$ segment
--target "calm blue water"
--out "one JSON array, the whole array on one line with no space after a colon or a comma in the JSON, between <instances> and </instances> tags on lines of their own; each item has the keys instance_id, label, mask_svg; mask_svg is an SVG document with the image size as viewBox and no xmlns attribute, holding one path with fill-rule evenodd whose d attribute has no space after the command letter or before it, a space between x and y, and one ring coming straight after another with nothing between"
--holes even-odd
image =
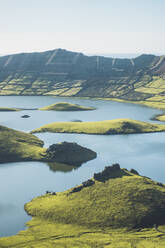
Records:
<instances>
[{"instance_id":1,"label":"calm blue water","mask_svg":"<svg viewBox=\"0 0 165 248\"><path fill-rule=\"evenodd\" d=\"M1 164L0 169L0 236L7 236L15 234L19 231L25 229L25 223L31 218L24 212L24 204L32 199L32 198L45 193L46 190L58 191L62 191L79 184L92 176L94 172L100 171L107 165L118 162L121 166L129 169L134 168L140 172L140 174L148 176L158 181L165 183L165 133L126 135L116 135L110 136L102 135L68 134L58 134L44 133L36 135L45 142L45 148L51 144L62 141L69 141L76 142L97 152L97 158L84 164L76 170L70 167L64 167L60 168L51 164L36 162L25 162ZM89 100L69 98L38 97L10 96L0 96L0 107L10 107L35 108L45 106L54 103L63 101L96 107L96 111L71 112L33 111L7 112L0 112L0 125L4 125L19 130L28 131L50 122L59 121L70 121L78 119L84 121L105 120L119 118L130 118L145 121L149 121L153 115L161 113L161 111L142 106L126 103L97 100ZM32 116L27 119L22 119L21 116L25 114Z\"/></svg>"},{"instance_id":2,"label":"calm blue water","mask_svg":"<svg viewBox=\"0 0 165 248\"><path fill-rule=\"evenodd\" d=\"M30 111L6 112L0 112L0 125L3 125L20 130L26 131L30 131L45 124L57 121L70 121L78 119L84 121L91 121L106 120L120 118L130 118L145 121L149 121L152 116L156 114L161 113L161 111L143 106L127 103L123 103L110 101L96 100L89 100L69 98L58 98L43 96L6 96L0 96L0 107L5 107L28 108L36 108L46 106L54 103L68 101L66 102L75 103L87 106L95 107L98 109L94 111L65 112L53 111L42 111L34 110ZM25 114L30 115L32 118L24 119L20 117Z\"/></svg>"}]
</instances>

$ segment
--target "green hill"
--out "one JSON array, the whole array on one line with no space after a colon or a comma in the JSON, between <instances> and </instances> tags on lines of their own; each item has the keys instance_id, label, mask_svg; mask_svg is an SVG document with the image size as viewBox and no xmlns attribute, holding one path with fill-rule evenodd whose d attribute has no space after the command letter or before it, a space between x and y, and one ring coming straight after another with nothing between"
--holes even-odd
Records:
<instances>
[{"instance_id":1,"label":"green hill","mask_svg":"<svg viewBox=\"0 0 165 248\"><path fill-rule=\"evenodd\" d=\"M59 103L54 104L41 108L38 109L41 110L47 110L62 111L82 111L91 110L95 110L95 108L83 106L76 104L72 104L65 102L61 102Z\"/></svg>"},{"instance_id":2,"label":"green hill","mask_svg":"<svg viewBox=\"0 0 165 248\"><path fill-rule=\"evenodd\" d=\"M165 125L154 124L128 119L116 119L114 120L99 121L93 122L57 122L45 125L32 131L32 133L46 132L65 133L77 133L96 134L105 134L109 135L114 134L125 134L138 133L159 132L165 131Z\"/></svg>"},{"instance_id":3,"label":"green hill","mask_svg":"<svg viewBox=\"0 0 165 248\"><path fill-rule=\"evenodd\" d=\"M120 165L116 164L105 168L103 172L94 174L94 177L78 186L61 193L53 194L49 193L34 199L25 205L26 212L34 217L28 224L29 228L15 236L0 239L0 243L1 247L63 247L70 248L68 247L92 248L97 247L101 248L105 247L112 248L140 248L144 247L151 248L163 248L165 245L165 237L163 233L165 222L165 185L155 182L148 178L139 176L137 172L133 170L129 171L125 169L120 169Z\"/></svg>"},{"instance_id":4,"label":"green hill","mask_svg":"<svg viewBox=\"0 0 165 248\"><path fill-rule=\"evenodd\" d=\"M0 163L7 162L23 161L30 160L38 160L42 159L44 154L45 154L45 148L43 148L43 141L42 141L36 137L36 136L19 131L14 130L3 126L0 126Z\"/></svg>"},{"instance_id":5,"label":"green hill","mask_svg":"<svg viewBox=\"0 0 165 248\"><path fill-rule=\"evenodd\" d=\"M26 210L30 215L43 218L49 220L60 223L73 224L90 227L110 227L117 228L126 227L128 228L151 227L155 224L165 224L165 186L157 184L150 179L133 174L124 169L120 169L119 165L116 164L111 167L106 167L102 173L94 174L94 178L72 189L62 193L58 193L55 197L48 195L42 196L33 200L31 203L26 204Z\"/></svg>"}]
</instances>

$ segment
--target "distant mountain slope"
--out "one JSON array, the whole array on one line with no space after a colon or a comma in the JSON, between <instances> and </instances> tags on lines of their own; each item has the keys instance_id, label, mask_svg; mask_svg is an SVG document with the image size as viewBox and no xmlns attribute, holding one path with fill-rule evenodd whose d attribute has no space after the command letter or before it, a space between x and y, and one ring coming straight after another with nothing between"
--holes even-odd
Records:
<instances>
[{"instance_id":1,"label":"distant mountain slope","mask_svg":"<svg viewBox=\"0 0 165 248\"><path fill-rule=\"evenodd\" d=\"M162 102L162 106L164 106L165 79L165 57L163 56L146 55L144 54L133 59L117 59L100 56L86 56L81 53L72 52L61 49L58 49L39 53L25 53L0 57L0 95L45 95L91 97L114 98L125 100L134 101L149 101L148 106L155 102Z\"/></svg>"}]
</instances>

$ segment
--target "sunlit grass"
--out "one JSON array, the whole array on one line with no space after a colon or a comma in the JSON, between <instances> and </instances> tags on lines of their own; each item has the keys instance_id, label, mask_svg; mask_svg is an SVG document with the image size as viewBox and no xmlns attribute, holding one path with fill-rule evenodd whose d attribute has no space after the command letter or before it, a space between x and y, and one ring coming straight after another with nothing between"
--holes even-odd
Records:
<instances>
[{"instance_id":1,"label":"sunlit grass","mask_svg":"<svg viewBox=\"0 0 165 248\"><path fill-rule=\"evenodd\" d=\"M128 119L117 119L113 120L100 121L90 122L57 122L45 125L32 131L32 133L43 132L70 133L76 133L97 134L122 134L137 133L158 132L165 131L165 125L154 124Z\"/></svg>"},{"instance_id":2,"label":"sunlit grass","mask_svg":"<svg viewBox=\"0 0 165 248\"><path fill-rule=\"evenodd\" d=\"M73 104L65 102L61 102L59 103L54 104L38 109L41 110L47 110L62 111L80 111L91 110L95 110L95 108L84 106L79 105L77 104Z\"/></svg>"},{"instance_id":3,"label":"sunlit grass","mask_svg":"<svg viewBox=\"0 0 165 248\"><path fill-rule=\"evenodd\" d=\"M14 130L6 127L0 126L0 162L8 162L32 160L41 160L43 157L45 150L45 148L43 148L43 142L36 137L36 136L19 131Z\"/></svg>"}]
</instances>

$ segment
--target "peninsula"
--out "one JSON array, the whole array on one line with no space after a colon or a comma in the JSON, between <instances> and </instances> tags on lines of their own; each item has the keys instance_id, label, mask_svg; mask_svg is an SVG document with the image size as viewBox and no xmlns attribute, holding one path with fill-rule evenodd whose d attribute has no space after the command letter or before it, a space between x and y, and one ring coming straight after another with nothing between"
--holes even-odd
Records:
<instances>
[{"instance_id":1,"label":"peninsula","mask_svg":"<svg viewBox=\"0 0 165 248\"><path fill-rule=\"evenodd\" d=\"M21 161L35 161L52 162L56 162L68 165L75 166L79 166L83 163L90 160L96 158L96 153L91 150L81 146L75 143L64 142L52 145L47 149L43 147L44 142L35 136L34 135L12 129L0 125L0 163L14 162Z\"/></svg>"}]
</instances>

